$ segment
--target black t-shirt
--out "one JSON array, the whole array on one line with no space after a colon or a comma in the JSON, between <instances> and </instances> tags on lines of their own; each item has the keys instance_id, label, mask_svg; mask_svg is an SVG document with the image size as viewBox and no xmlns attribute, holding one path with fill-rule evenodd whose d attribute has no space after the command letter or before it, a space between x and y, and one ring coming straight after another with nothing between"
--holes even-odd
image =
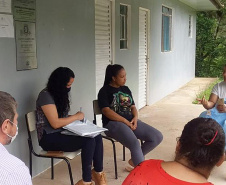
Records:
<instances>
[{"instance_id":1,"label":"black t-shirt","mask_svg":"<svg viewBox=\"0 0 226 185\"><path fill-rule=\"evenodd\" d=\"M127 86L122 86L118 88L113 87L109 85L104 85L100 90L98 94L98 102L100 109L105 108L103 107L108 107L120 115L125 118L129 121L131 121L133 117L131 110L131 106L135 104L133 100L132 94L130 90ZM102 114L103 127L104 125L105 127L110 120L106 116Z\"/></svg>"}]
</instances>

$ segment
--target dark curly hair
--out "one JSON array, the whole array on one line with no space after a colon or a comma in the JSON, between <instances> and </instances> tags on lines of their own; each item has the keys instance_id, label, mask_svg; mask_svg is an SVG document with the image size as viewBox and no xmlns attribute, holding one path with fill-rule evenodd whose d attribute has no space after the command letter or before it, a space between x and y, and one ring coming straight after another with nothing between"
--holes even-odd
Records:
<instances>
[{"instance_id":1,"label":"dark curly hair","mask_svg":"<svg viewBox=\"0 0 226 185\"><path fill-rule=\"evenodd\" d=\"M60 118L65 116L64 113L69 111L70 109L70 100L69 100L67 84L70 80L70 78L74 78L75 77L74 72L70 69L66 67L59 67L52 72L48 80L47 85L47 89L48 91L52 96L55 102L57 108L58 114Z\"/></svg>"},{"instance_id":2,"label":"dark curly hair","mask_svg":"<svg viewBox=\"0 0 226 185\"><path fill-rule=\"evenodd\" d=\"M224 154L225 140L225 134L221 126L214 120L210 118L195 118L186 124L179 140L180 144L179 150L176 155L176 159L186 158L188 163L192 167L199 168L203 168L211 170L217 163Z\"/></svg>"},{"instance_id":3,"label":"dark curly hair","mask_svg":"<svg viewBox=\"0 0 226 185\"><path fill-rule=\"evenodd\" d=\"M124 67L118 64L114 64L114 65L109 64L106 69L105 74L105 78L104 85L109 85L112 80L113 75L115 77L116 77L121 69L124 69Z\"/></svg>"}]
</instances>

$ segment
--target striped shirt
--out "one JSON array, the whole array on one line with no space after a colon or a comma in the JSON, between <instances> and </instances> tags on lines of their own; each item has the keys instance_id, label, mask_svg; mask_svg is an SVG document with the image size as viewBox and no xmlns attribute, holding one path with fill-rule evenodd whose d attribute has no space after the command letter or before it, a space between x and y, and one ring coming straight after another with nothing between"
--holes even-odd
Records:
<instances>
[{"instance_id":1,"label":"striped shirt","mask_svg":"<svg viewBox=\"0 0 226 185\"><path fill-rule=\"evenodd\" d=\"M0 143L0 185L32 185L31 177L29 173L29 171L26 165L21 160L14 156L9 153L4 146Z\"/></svg>"}]
</instances>

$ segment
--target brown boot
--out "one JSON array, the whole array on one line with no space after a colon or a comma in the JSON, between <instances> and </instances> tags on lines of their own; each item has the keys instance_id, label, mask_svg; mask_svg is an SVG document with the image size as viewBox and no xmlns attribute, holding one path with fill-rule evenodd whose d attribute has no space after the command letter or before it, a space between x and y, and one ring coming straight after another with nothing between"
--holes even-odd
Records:
<instances>
[{"instance_id":1,"label":"brown boot","mask_svg":"<svg viewBox=\"0 0 226 185\"><path fill-rule=\"evenodd\" d=\"M78 181L75 185L94 185L94 183L93 182L87 183L85 183L82 179Z\"/></svg>"},{"instance_id":2,"label":"brown boot","mask_svg":"<svg viewBox=\"0 0 226 185\"><path fill-rule=\"evenodd\" d=\"M92 171L92 179L95 183L95 185L107 185L106 176L104 172L96 172L93 168Z\"/></svg>"}]
</instances>

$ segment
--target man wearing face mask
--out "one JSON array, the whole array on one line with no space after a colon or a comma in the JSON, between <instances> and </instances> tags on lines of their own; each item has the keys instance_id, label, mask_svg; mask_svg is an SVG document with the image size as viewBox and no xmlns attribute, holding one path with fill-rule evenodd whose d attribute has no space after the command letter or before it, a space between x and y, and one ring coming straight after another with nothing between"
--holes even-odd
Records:
<instances>
[{"instance_id":1,"label":"man wearing face mask","mask_svg":"<svg viewBox=\"0 0 226 185\"><path fill-rule=\"evenodd\" d=\"M1 91L0 92L0 157L0 184L3 185L9 185L13 184L18 185L32 185L31 177L28 169L22 161L16 157L8 153L8 152L4 146L10 144L16 137L18 133L18 120L17 122L18 115L16 110L17 104L14 98L9 94L5 92Z\"/></svg>"}]
</instances>

